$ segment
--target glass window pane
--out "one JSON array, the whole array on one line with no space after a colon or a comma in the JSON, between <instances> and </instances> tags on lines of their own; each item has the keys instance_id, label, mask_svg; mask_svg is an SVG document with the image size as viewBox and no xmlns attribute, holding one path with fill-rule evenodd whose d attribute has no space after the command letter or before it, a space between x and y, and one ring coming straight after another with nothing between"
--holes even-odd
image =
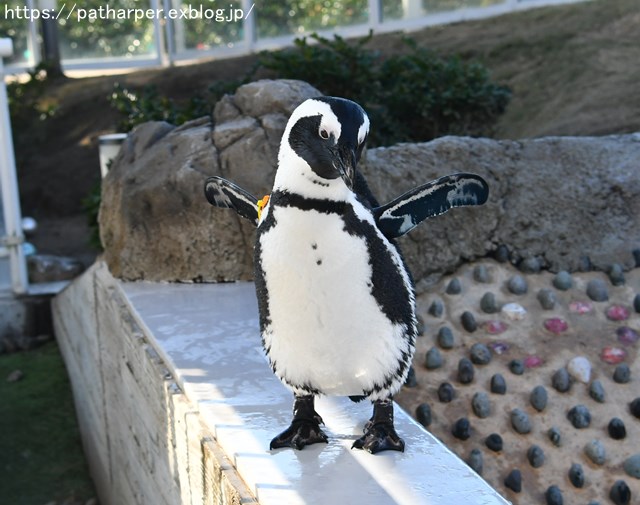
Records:
<instances>
[{"instance_id":1,"label":"glass window pane","mask_svg":"<svg viewBox=\"0 0 640 505\"><path fill-rule=\"evenodd\" d=\"M368 0L272 0L257 4L255 9L258 38L262 38L325 30L340 26L345 26L368 23Z\"/></svg>"},{"instance_id":2,"label":"glass window pane","mask_svg":"<svg viewBox=\"0 0 640 505\"><path fill-rule=\"evenodd\" d=\"M58 29L60 52L63 60L110 57L123 58L156 56L157 52L155 40L153 15L149 15L150 4L149 0L115 0L108 2L101 0L87 0L74 5L75 9L67 20L64 10L58 21L59 25ZM64 4L67 10L73 4ZM59 9L62 3L58 2Z\"/></svg>"},{"instance_id":3,"label":"glass window pane","mask_svg":"<svg viewBox=\"0 0 640 505\"><path fill-rule=\"evenodd\" d=\"M493 5L505 3L508 0L381 0L382 4L383 20L406 19L414 19L431 14L454 11L466 8L488 7Z\"/></svg>"},{"instance_id":4,"label":"glass window pane","mask_svg":"<svg viewBox=\"0 0 640 505\"><path fill-rule=\"evenodd\" d=\"M223 2L212 0L173 0L174 13L171 15L172 19L174 46L177 53L187 50L200 50L204 51L220 47L233 47L243 39L243 26L242 19L244 14L241 9L241 2L237 0Z\"/></svg>"},{"instance_id":5,"label":"glass window pane","mask_svg":"<svg viewBox=\"0 0 640 505\"><path fill-rule=\"evenodd\" d=\"M8 58L4 59L5 64L18 63L30 63L33 56L28 42L29 30L28 20L23 17L17 9L24 9L25 5L24 1L17 0L1 1L0 4L0 38L11 38L13 42L13 56Z\"/></svg>"}]
</instances>

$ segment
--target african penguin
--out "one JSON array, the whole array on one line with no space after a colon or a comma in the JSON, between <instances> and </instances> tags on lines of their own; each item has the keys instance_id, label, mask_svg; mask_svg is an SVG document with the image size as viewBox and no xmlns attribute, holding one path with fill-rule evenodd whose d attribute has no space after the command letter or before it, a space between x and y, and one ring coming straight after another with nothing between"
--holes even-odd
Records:
<instances>
[{"instance_id":1,"label":"african penguin","mask_svg":"<svg viewBox=\"0 0 640 505\"><path fill-rule=\"evenodd\" d=\"M298 449L328 439L320 427L322 420L313 407L316 395L335 395L369 399L373 404L373 415L352 447L375 453L384 450L404 450L404 442L394 429L392 398L405 381L411 364L416 336L415 296L411 277L394 239L406 233L426 218L443 213L452 207L483 204L488 198L488 189L484 179L472 174L447 176L410 191L386 205L380 206L369 190L363 177L356 169L369 131L369 118L358 104L342 98L322 97L304 101L291 115L284 132L278 156L278 167L271 195L260 201L244 190L219 177L208 178L204 193L213 205L233 209L257 225L255 252L255 278L263 346L273 371L294 394L294 413L291 425L271 441L270 448L292 447Z\"/></svg>"}]
</instances>

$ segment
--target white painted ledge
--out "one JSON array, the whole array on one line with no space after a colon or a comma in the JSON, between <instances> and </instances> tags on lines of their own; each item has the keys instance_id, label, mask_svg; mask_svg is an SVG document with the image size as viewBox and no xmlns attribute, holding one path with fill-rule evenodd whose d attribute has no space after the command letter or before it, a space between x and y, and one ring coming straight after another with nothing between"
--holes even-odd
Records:
<instances>
[{"instance_id":1,"label":"white painted ledge","mask_svg":"<svg viewBox=\"0 0 640 505\"><path fill-rule=\"evenodd\" d=\"M270 371L260 343L257 307L253 284L190 285L143 283L120 283L134 316L190 401L197 407L202 419L261 505L304 505L351 503L383 504L474 505L507 504L506 500L430 434L396 405L396 428L407 444L405 453L388 452L376 455L349 449L371 414L371 405L367 402L355 404L344 398L320 398L315 408L323 418L331 442L308 447L301 451L282 449L272 452L268 450L270 439L290 424L293 397Z\"/></svg>"}]
</instances>

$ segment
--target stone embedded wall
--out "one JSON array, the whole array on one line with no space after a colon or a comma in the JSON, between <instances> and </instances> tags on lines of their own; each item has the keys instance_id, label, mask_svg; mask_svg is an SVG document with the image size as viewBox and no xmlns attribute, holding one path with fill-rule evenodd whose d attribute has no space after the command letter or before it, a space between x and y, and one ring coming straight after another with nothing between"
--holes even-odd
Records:
<instances>
[{"instance_id":1,"label":"stone embedded wall","mask_svg":"<svg viewBox=\"0 0 640 505\"><path fill-rule=\"evenodd\" d=\"M455 269L461 263L496 253L501 259L532 268L573 271L592 268L606 270L615 262L627 270L637 262L632 252L640 247L640 133L596 138L558 137L515 141L446 137L422 144L402 144L387 148L369 149L361 166L374 192L384 202L420 184L443 175L463 171L476 172L488 180L491 192L487 206L476 208L457 209L424 223L399 241L416 280L425 282ZM288 116L301 101L320 92L300 81L261 81L240 87L234 95L225 97L216 105L212 118L203 118L176 128L165 123L147 123L133 131L104 182L100 221L105 258L113 274L119 278L176 281L226 281L252 279L253 227L230 211L210 207L203 195L203 182L209 175L222 175L259 196L269 193L277 162L277 150Z\"/></svg>"},{"instance_id":2,"label":"stone embedded wall","mask_svg":"<svg viewBox=\"0 0 640 505\"><path fill-rule=\"evenodd\" d=\"M136 319L122 290L103 263L97 262L53 300L55 333L70 377L84 449L100 502L105 505L130 505L143 504L166 505L223 505L258 504L203 422L197 409L182 392Z\"/></svg>"}]
</instances>

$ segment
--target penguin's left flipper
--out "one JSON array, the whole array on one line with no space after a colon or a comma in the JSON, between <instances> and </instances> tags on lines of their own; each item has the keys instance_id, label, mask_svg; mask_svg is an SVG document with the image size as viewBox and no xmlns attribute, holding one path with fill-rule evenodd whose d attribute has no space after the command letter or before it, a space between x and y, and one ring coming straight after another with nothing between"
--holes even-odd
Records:
<instances>
[{"instance_id":1,"label":"penguin's left flipper","mask_svg":"<svg viewBox=\"0 0 640 505\"><path fill-rule=\"evenodd\" d=\"M258 206L258 199L245 190L233 183L221 177L216 176L208 178L205 182L205 195L208 201L213 205L222 208L229 208L235 210L240 216L249 220L257 226L259 221Z\"/></svg>"},{"instance_id":2,"label":"penguin's left flipper","mask_svg":"<svg viewBox=\"0 0 640 505\"><path fill-rule=\"evenodd\" d=\"M461 173L442 177L411 190L387 204L373 210L378 227L387 238L394 239L409 232L424 220L442 214L455 207L481 205L487 201L489 192L488 186L485 180L478 175L466 173Z\"/></svg>"}]
</instances>

